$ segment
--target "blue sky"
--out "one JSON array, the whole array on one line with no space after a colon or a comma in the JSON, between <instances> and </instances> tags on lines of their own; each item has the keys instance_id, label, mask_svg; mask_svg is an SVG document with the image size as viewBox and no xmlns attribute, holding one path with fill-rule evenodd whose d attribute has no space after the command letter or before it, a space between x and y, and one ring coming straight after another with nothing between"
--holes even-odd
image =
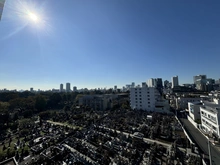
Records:
<instances>
[{"instance_id":1,"label":"blue sky","mask_svg":"<svg viewBox=\"0 0 220 165\"><path fill-rule=\"evenodd\" d=\"M220 50L220 1L194 0L140 0L136 1L132 0L43 0L41 1L35 0L7 0L5 6L0 24L0 89L28 89L33 86L36 89L44 89L59 88L60 83L70 82L72 86L92 88L103 87L113 87L115 84L121 87L132 82L139 84L151 78L161 77L170 81L172 76L179 75L179 83L192 83L194 75L201 74L205 74L209 77L216 79L220 78L219 72ZM35 22L29 18L27 12L32 12L37 15L38 21Z\"/></svg>"}]
</instances>

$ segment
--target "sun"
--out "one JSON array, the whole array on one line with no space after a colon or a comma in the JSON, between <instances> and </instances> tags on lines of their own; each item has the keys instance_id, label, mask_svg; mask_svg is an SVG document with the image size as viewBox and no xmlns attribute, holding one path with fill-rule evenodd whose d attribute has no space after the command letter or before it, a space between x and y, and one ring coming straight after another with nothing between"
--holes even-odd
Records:
<instances>
[{"instance_id":1,"label":"sun","mask_svg":"<svg viewBox=\"0 0 220 165\"><path fill-rule=\"evenodd\" d=\"M30 12L28 15L30 20L36 23L39 22L39 17L35 14Z\"/></svg>"}]
</instances>

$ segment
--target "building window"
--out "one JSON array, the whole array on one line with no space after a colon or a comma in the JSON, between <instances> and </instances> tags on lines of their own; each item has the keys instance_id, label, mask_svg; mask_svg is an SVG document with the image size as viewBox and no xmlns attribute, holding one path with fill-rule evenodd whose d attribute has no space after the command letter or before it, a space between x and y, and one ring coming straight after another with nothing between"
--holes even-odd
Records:
<instances>
[{"instance_id":1,"label":"building window","mask_svg":"<svg viewBox=\"0 0 220 165\"><path fill-rule=\"evenodd\" d=\"M142 104L141 100L140 103L141 104Z\"/></svg>"},{"instance_id":2,"label":"building window","mask_svg":"<svg viewBox=\"0 0 220 165\"><path fill-rule=\"evenodd\" d=\"M150 104L150 102L147 103Z\"/></svg>"},{"instance_id":3,"label":"building window","mask_svg":"<svg viewBox=\"0 0 220 165\"><path fill-rule=\"evenodd\" d=\"M216 127L214 126L212 126L213 130L215 130L216 132Z\"/></svg>"},{"instance_id":4,"label":"building window","mask_svg":"<svg viewBox=\"0 0 220 165\"><path fill-rule=\"evenodd\" d=\"M142 98L139 99L142 100Z\"/></svg>"}]
</instances>

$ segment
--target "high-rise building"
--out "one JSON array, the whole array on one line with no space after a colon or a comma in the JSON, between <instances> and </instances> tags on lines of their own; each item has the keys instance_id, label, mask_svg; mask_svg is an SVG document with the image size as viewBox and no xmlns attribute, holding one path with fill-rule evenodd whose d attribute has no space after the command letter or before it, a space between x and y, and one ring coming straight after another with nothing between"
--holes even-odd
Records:
<instances>
[{"instance_id":1,"label":"high-rise building","mask_svg":"<svg viewBox=\"0 0 220 165\"><path fill-rule=\"evenodd\" d=\"M194 81L194 83L196 87L197 90L205 91L206 89L207 79L206 75L198 75L193 77Z\"/></svg>"},{"instance_id":2,"label":"high-rise building","mask_svg":"<svg viewBox=\"0 0 220 165\"><path fill-rule=\"evenodd\" d=\"M63 84L60 84L60 92L63 92Z\"/></svg>"},{"instance_id":3,"label":"high-rise building","mask_svg":"<svg viewBox=\"0 0 220 165\"><path fill-rule=\"evenodd\" d=\"M175 88L173 87L179 86L178 76L175 76L171 78L172 84L172 88Z\"/></svg>"},{"instance_id":4,"label":"high-rise building","mask_svg":"<svg viewBox=\"0 0 220 165\"><path fill-rule=\"evenodd\" d=\"M158 89L160 93L161 93L161 92L163 85L162 78L151 78L150 80L149 78L147 85L148 83L148 87L154 87Z\"/></svg>"},{"instance_id":5,"label":"high-rise building","mask_svg":"<svg viewBox=\"0 0 220 165\"><path fill-rule=\"evenodd\" d=\"M166 80L164 82L164 88L168 88L169 86L169 82L170 81Z\"/></svg>"},{"instance_id":6,"label":"high-rise building","mask_svg":"<svg viewBox=\"0 0 220 165\"><path fill-rule=\"evenodd\" d=\"M194 85L195 84L199 81L202 80L207 79L206 75L198 75L193 77L194 81Z\"/></svg>"},{"instance_id":7,"label":"high-rise building","mask_svg":"<svg viewBox=\"0 0 220 165\"><path fill-rule=\"evenodd\" d=\"M77 91L77 87L75 85L73 88L74 93L75 92Z\"/></svg>"},{"instance_id":8,"label":"high-rise building","mask_svg":"<svg viewBox=\"0 0 220 165\"><path fill-rule=\"evenodd\" d=\"M155 80L156 79L153 78L149 79L147 85L148 83L148 87L155 87Z\"/></svg>"},{"instance_id":9,"label":"high-rise building","mask_svg":"<svg viewBox=\"0 0 220 165\"><path fill-rule=\"evenodd\" d=\"M70 92L71 90L70 83L66 83L66 92Z\"/></svg>"},{"instance_id":10,"label":"high-rise building","mask_svg":"<svg viewBox=\"0 0 220 165\"><path fill-rule=\"evenodd\" d=\"M155 81L155 87L159 89L161 89L163 86L162 78L156 78Z\"/></svg>"},{"instance_id":11,"label":"high-rise building","mask_svg":"<svg viewBox=\"0 0 220 165\"><path fill-rule=\"evenodd\" d=\"M34 91L32 86L30 89L30 92L33 92Z\"/></svg>"},{"instance_id":12,"label":"high-rise building","mask_svg":"<svg viewBox=\"0 0 220 165\"><path fill-rule=\"evenodd\" d=\"M117 85L114 86L114 91L117 91Z\"/></svg>"}]
</instances>

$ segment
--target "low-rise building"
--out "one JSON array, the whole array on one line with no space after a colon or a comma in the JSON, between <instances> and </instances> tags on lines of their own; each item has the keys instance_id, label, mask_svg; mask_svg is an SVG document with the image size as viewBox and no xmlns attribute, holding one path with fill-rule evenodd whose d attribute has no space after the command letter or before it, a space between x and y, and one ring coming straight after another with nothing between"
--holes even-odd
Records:
<instances>
[{"instance_id":1,"label":"low-rise building","mask_svg":"<svg viewBox=\"0 0 220 165\"><path fill-rule=\"evenodd\" d=\"M118 97L117 95L85 95L80 98L79 99L79 105L82 105L87 106L93 109L94 110L106 110L112 108L112 100Z\"/></svg>"},{"instance_id":2,"label":"low-rise building","mask_svg":"<svg viewBox=\"0 0 220 165\"><path fill-rule=\"evenodd\" d=\"M194 121L199 120L201 119L200 112L200 107L204 105L203 104L202 102L188 102L188 107L189 115Z\"/></svg>"},{"instance_id":3,"label":"low-rise building","mask_svg":"<svg viewBox=\"0 0 220 165\"><path fill-rule=\"evenodd\" d=\"M220 105L218 105L213 102L205 102L204 101L203 106L200 107L201 121L201 126L202 128L207 134L212 135L218 138L220 138L220 130L219 126L220 120Z\"/></svg>"},{"instance_id":4,"label":"low-rise building","mask_svg":"<svg viewBox=\"0 0 220 165\"><path fill-rule=\"evenodd\" d=\"M175 100L176 108L179 109L187 109L188 107L188 102L194 103L195 102L199 102L201 99L201 97L184 97L180 96L182 97L177 97Z\"/></svg>"}]
</instances>

